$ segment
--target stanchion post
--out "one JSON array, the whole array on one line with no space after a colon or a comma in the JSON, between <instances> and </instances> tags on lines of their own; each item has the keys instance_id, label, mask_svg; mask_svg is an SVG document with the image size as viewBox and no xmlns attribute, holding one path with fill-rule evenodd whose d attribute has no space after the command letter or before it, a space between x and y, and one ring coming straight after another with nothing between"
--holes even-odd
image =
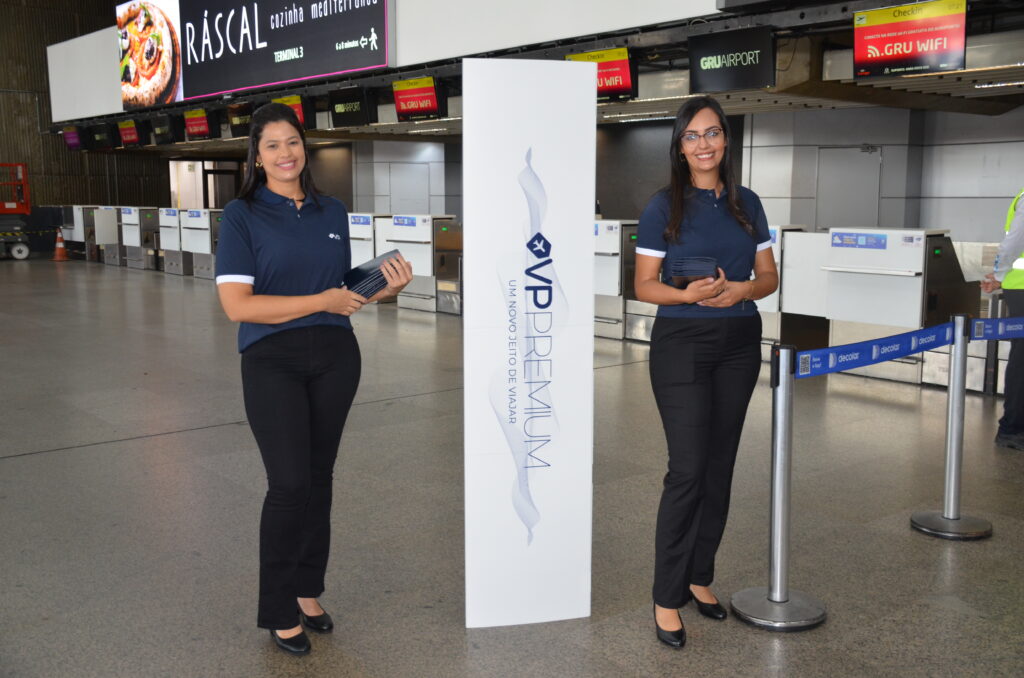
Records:
<instances>
[{"instance_id":1,"label":"stanchion post","mask_svg":"<svg viewBox=\"0 0 1024 678\"><path fill-rule=\"evenodd\" d=\"M969 337L967 316L961 314L953 316L954 330L954 340L949 355L949 377L947 403L946 453L944 502L943 511L916 511L911 517L911 528L936 537L958 540L982 539L992 535L992 525L988 520L960 515L960 500L963 453L967 358Z\"/></svg>"},{"instance_id":2,"label":"stanchion post","mask_svg":"<svg viewBox=\"0 0 1024 678\"><path fill-rule=\"evenodd\" d=\"M773 345L771 355L771 384L773 392L772 475L769 586L745 589L733 595L730 604L735 615L745 622L771 630L792 631L811 628L825 621L826 611L823 603L808 595L788 588L791 459L793 408L795 378L795 349L791 346Z\"/></svg>"}]
</instances>

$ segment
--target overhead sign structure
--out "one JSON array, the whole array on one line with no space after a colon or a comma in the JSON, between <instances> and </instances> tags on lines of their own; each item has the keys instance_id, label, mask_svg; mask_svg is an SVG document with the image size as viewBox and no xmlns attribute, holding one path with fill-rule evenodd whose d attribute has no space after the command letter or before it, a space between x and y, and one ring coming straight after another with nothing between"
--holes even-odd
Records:
<instances>
[{"instance_id":1,"label":"overhead sign structure","mask_svg":"<svg viewBox=\"0 0 1024 678\"><path fill-rule=\"evenodd\" d=\"M854 77L890 76L961 70L965 66L966 28L966 0L934 0L925 2L854 13Z\"/></svg>"},{"instance_id":2,"label":"overhead sign structure","mask_svg":"<svg viewBox=\"0 0 1024 678\"><path fill-rule=\"evenodd\" d=\"M316 118L315 107L312 100L298 95L293 95L273 99L272 101L276 103L281 103L288 106L294 110L300 123L304 129L315 129Z\"/></svg>"},{"instance_id":3,"label":"overhead sign structure","mask_svg":"<svg viewBox=\"0 0 1024 678\"><path fill-rule=\"evenodd\" d=\"M598 64L597 75L597 88L598 100L620 100L633 98L637 97L637 89L638 77L629 57L628 48L616 48L606 50L594 51L565 56L567 60L578 61L590 61Z\"/></svg>"},{"instance_id":4,"label":"overhead sign structure","mask_svg":"<svg viewBox=\"0 0 1024 678\"><path fill-rule=\"evenodd\" d=\"M598 67L593 62L468 59L463 62L464 203L465 207L464 404L466 626L473 627L521 624L582 617L590 614L593 427L593 225L596 104L593 90ZM508 101L532 101L509 125Z\"/></svg>"},{"instance_id":5,"label":"overhead sign structure","mask_svg":"<svg viewBox=\"0 0 1024 678\"><path fill-rule=\"evenodd\" d=\"M69 150L80 150L82 147L79 128L75 126L65 126L62 130L62 136L66 145Z\"/></svg>"},{"instance_id":6,"label":"overhead sign structure","mask_svg":"<svg viewBox=\"0 0 1024 678\"><path fill-rule=\"evenodd\" d=\"M145 108L250 89L388 67L392 0L341 0L275 5L235 0L133 0L116 6L122 100L125 109Z\"/></svg>"},{"instance_id":7,"label":"overhead sign structure","mask_svg":"<svg viewBox=\"0 0 1024 678\"><path fill-rule=\"evenodd\" d=\"M690 67L690 92L694 94L765 88L775 86L775 68L774 41L771 27L760 26L752 28L689 37L688 44Z\"/></svg>"}]
</instances>

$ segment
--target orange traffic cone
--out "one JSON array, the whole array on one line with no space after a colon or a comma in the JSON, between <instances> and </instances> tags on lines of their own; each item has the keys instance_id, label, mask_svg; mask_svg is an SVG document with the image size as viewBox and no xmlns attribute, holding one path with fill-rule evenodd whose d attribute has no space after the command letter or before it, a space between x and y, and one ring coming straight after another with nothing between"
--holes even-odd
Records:
<instances>
[{"instance_id":1,"label":"orange traffic cone","mask_svg":"<svg viewBox=\"0 0 1024 678\"><path fill-rule=\"evenodd\" d=\"M57 232L54 256L50 261L59 262L64 262L69 261L65 244L62 234L62 230L58 227Z\"/></svg>"}]
</instances>

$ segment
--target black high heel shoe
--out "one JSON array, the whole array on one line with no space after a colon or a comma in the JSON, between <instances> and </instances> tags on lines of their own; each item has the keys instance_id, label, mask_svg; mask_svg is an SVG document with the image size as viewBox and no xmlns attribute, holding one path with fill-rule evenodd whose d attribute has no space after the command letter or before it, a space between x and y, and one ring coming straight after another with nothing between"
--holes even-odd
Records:
<instances>
[{"instance_id":1,"label":"black high heel shoe","mask_svg":"<svg viewBox=\"0 0 1024 678\"><path fill-rule=\"evenodd\" d=\"M302 625L316 632L325 633L332 631L334 625L331 616L326 611L319 615L315 616L308 616L299 608L299 614Z\"/></svg>"},{"instance_id":2,"label":"black high heel shoe","mask_svg":"<svg viewBox=\"0 0 1024 678\"><path fill-rule=\"evenodd\" d=\"M705 603L696 598L691 591L691 598L695 603L700 614L706 617L716 620L724 620L728 617L726 609L718 602L712 603Z\"/></svg>"},{"instance_id":3,"label":"black high heel shoe","mask_svg":"<svg viewBox=\"0 0 1024 678\"><path fill-rule=\"evenodd\" d=\"M678 631L667 631L661 628L657 622L656 609L652 607L652 612L654 612L656 634L659 641L675 649L680 649L686 644L686 638L685 627L681 627ZM681 616L680 623L682 624Z\"/></svg>"},{"instance_id":4,"label":"black high heel shoe","mask_svg":"<svg viewBox=\"0 0 1024 678\"><path fill-rule=\"evenodd\" d=\"M276 631L271 628L270 633L276 645L284 651L294 655L303 655L308 654L311 650L311 644L305 632L301 632L295 636L287 638L280 637Z\"/></svg>"}]
</instances>

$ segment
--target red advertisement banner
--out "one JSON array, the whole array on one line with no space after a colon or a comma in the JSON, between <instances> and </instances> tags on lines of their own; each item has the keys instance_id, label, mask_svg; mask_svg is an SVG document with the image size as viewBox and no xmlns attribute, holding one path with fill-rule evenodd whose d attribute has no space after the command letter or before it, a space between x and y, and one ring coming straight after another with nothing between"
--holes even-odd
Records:
<instances>
[{"instance_id":1,"label":"red advertisement banner","mask_svg":"<svg viewBox=\"0 0 1024 678\"><path fill-rule=\"evenodd\" d=\"M122 145L137 144L139 143L139 136L137 128L134 121L121 121L118 124Z\"/></svg>"},{"instance_id":2,"label":"red advertisement banner","mask_svg":"<svg viewBox=\"0 0 1024 678\"><path fill-rule=\"evenodd\" d=\"M186 130L189 136L204 137L209 136L210 130L207 116L204 110L200 110L185 111L185 118Z\"/></svg>"},{"instance_id":3,"label":"red advertisement banner","mask_svg":"<svg viewBox=\"0 0 1024 678\"><path fill-rule=\"evenodd\" d=\"M402 81L393 83L393 87L396 111L400 120L412 117L425 117L439 114L439 108L436 88L432 78L423 78L414 80Z\"/></svg>"},{"instance_id":4,"label":"red advertisement banner","mask_svg":"<svg viewBox=\"0 0 1024 678\"><path fill-rule=\"evenodd\" d=\"M888 76L957 70L964 68L965 43L965 11L949 13L938 3L922 3L918 4L872 11L856 15L854 30L854 77ZM933 9L927 5L937 5Z\"/></svg>"},{"instance_id":5,"label":"red advertisement banner","mask_svg":"<svg viewBox=\"0 0 1024 678\"><path fill-rule=\"evenodd\" d=\"M632 84L629 58L621 60L598 63L598 92L599 96L620 95L629 95L632 91Z\"/></svg>"}]
</instances>

